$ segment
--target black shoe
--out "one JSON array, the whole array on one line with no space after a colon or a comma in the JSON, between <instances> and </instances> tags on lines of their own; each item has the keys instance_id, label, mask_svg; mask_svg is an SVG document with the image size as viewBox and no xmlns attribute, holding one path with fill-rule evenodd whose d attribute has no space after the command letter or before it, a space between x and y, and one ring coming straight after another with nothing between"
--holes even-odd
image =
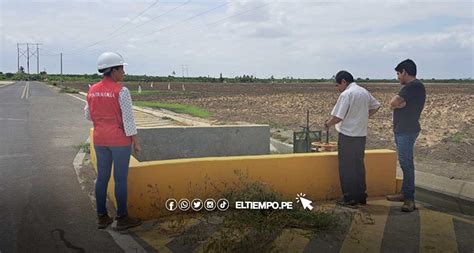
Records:
<instances>
[{"instance_id":1,"label":"black shoe","mask_svg":"<svg viewBox=\"0 0 474 253\"><path fill-rule=\"evenodd\" d=\"M115 228L116 231L122 231L127 229L130 228L138 226L142 224L141 220L137 218L129 217L128 215L123 217L118 218L118 217L116 218L117 222L117 224Z\"/></svg>"},{"instance_id":2,"label":"black shoe","mask_svg":"<svg viewBox=\"0 0 474 253\"><path fill-rule=\"evenodd\" d=\"M338 201L337 200L336 204L344 207L354 208L358 208L357 207L358 202L354 200L351 200L347 201L343 199L342 199Z\"/></svg>"},{"instance_id":3,"label":"black shoe","mask_svg":"<svg viewBox=\"0 0 474 253\"><path fill-rule=\"evenodd\" d=\"M97 217L99 218L98 219L97 224L98 229L104 229L113 222L113 219L107 215L101 215Z\"/></svg>"}]
</instances>

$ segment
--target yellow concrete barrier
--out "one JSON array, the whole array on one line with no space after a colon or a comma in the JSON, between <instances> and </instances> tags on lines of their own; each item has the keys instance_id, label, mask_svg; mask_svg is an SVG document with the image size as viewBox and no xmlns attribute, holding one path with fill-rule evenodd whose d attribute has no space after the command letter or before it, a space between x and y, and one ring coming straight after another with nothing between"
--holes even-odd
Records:
<instances>
[{"instance_id":1,"label":"yellow concrete barrier","mask_svg":"<svg viewBox=\"0 0 474 253\"><path fill-rule=\"evenodd\" d=\"M219 199L224 190L240 187L242 174L250 181L257 181L263 183L289 201L295 200L296 194L301 192L306 194L307 199L315 200L334 199L341 195L339 180L337 152L320 153L248 156L200 158L141 162L131 157L128 179L128 202L130 215L144 219L157 218L171 213L165 209L165 203L168 198L173 198L179 201L182 198L192 199L197 198L204 200L208 198ZM367 191L369 197L380 196L396 193L396 152L391 150L368 150L365 156ZM109 196L115 203L113 182L113 176L109 185ZM91 157L93 165L96 166L94 149L91 129Z\"/></svg>"}]
</instances>

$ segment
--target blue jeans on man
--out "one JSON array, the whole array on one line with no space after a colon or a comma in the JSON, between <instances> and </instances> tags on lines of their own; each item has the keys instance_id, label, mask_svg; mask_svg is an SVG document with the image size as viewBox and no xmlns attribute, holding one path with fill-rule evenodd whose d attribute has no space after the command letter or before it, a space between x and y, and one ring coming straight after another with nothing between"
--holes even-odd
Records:
<instances>
[{"instance_id":1,"label":"blue jeans on man","mask_svg":"<svg viewBox=\"0 0 474 253\"><path fill-rule=\"evenodd\" d=\"M413 155L414 145L419 134L419 131L414 133L395 133L395 140L397 151L399 164L403 172L403 182L401 190L405 200L414 200L415 186L415 171Z\"/></svg>"},{"instance_id":2,"label":"blue jeans on man","mask_svg":"<svg viewBox=\"0 0 474 253\"><path fill-rule=\"evenodd\" d=\"M112 163L114 166L115 195L117 203L117 217L123 217L128 215L127 206L127 181L130 157L131 153L131 146L113 147L95 146L97 161L98 174L95 187L96 193L97 214L100 216L108 214L106 205L107 187L111 175Z\"/></svg>"}]
</instances>

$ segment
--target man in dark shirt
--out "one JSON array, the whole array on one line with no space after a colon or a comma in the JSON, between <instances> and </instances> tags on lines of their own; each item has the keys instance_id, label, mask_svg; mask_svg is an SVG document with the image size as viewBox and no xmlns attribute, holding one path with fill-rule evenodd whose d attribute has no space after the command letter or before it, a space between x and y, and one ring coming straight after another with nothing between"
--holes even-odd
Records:
<instances>
[{"instance_id":1,"label":"man in dark shirt","mask_svg":"<svg viewBox=\"0 0 474 253\"><path fill-rule=\"evenodd\" d=\"M393 111L393 127L399 163L403 173L403 182L400 194L386 196L389 201L403 201L404 203L401 210L405 212L411 212L415 210L414 195L415 189L413 151L416 140L421 129L419 121L422 110L423 110L426 97L425 87L416 77L416 65L412 60L408 59L398 64L396 68L397 76L402 86L398 94L393 97L390 102L390 107Z\"/></svg>"}]
</instances>

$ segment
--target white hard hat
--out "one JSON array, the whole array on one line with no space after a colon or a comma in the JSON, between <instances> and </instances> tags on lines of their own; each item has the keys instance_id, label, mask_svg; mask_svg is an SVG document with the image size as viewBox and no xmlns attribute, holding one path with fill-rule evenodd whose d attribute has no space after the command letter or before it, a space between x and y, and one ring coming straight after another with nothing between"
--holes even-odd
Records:
<instances>
[{"instance_id":1,"label":"white hard hat","mask_svg":"<svg viewBox=\"0 0 474 253\"><path fill-rule=\"evenodd\" d=\"M101 70L117 66L119 66L128 65L124 61L123 57L118 53L114 52L104 52L98 57L97 66L97 70Z\"/></svg>"}]
</instances>

